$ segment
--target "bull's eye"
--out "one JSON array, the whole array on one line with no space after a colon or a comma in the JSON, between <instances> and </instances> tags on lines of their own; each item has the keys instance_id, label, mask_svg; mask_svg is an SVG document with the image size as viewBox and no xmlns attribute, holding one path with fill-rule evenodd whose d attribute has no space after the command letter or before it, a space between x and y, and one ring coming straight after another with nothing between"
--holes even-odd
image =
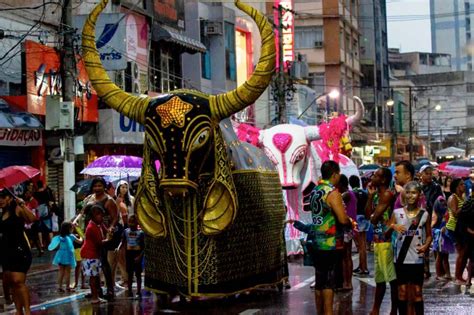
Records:
<instances>
[{"instance_id":1,"label":"bull's eye","mask_svg":"<svg viewBox=\"0 0 474 315\"><path fill-rule=\"evenodd\" d=\"M293 154L291 160L292 163L295 163L304 159L306 154L306 146L300 146L300 147L296 149L296 150Z\"/></svg>"},{"instance_id":2,"label":"bull's eye","mask_svg":"<svg viewBox=\"0 0 474 315\"><path fill-rule=\"evenodd\" d=\"M191 150L193 151L198 149L202 147L208 141L210 132L209 129L205 129L196 137L195 138L192 144Z\"/></svg>"}]
</instances>

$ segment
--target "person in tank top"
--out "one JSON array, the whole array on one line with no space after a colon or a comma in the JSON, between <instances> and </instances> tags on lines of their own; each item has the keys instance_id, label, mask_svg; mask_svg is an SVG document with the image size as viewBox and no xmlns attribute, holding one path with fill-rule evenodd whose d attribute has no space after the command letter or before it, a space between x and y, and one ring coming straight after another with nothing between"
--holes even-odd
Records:
<instances>
[{"instance_id":1,"label":"person in tank top","mask_svg":"<svg viewBox=\"0 0 474 315\"><path fill-rule=\"evenodd\" d=\"M388 233L395 230L394 253L394 257L397 275L398 295L398 310L400 315L411 314L424 314L424 308L422 290L424 278L424 258L425 252L429 251L432 239L431 228L431 223L429 219L429 212L419 206L419 202L422 195L422 187L418 182L412 181L404 185L405 206L394 210L390 220Z\"/></svg>"}]
</instances>

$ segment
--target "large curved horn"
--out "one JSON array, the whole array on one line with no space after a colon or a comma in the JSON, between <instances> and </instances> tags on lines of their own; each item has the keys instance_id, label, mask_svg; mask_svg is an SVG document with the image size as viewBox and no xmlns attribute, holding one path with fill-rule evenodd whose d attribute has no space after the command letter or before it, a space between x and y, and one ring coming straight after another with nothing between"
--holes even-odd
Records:
<instances>
[{"instance_id":1,"label":"large curved horn","mask_svg":"<svg viewBox=\"0 0 474 315\"><path fill-rule=\"evenodd\" d=\"M86 69L90 80L99 97L101 97L107 105L135 121L144 124L145 120L145 111L150 100L148 97L138 97L127 93L123 91L112 82L103 67L100 58L96 45L95 34L95 24L98 17L107 4L109 0L102 0L93 10L89 15L84 25L82 36L82 51Z\"/></svg>"},{"instance_id":2,"label":"large curved horn","mask_svg":"<svg viewBox=\"0 0 474 315\"><path fill-rule=\"evenodd\" d=\"M262 45L260 58L256 67L250 78L243 84L236 89L232 91L210 97L211 112L214 118L220 120L238 112L256 101L259 96L263 93L268 86L274 73L276 60L276 56L274 36L272 25L268 21L261 13L252 7L242 3L238 0L234 4L241 10L248 14L254 20L258 27L260 32Z\"/></svg>"},{"instance_id":3,"label":"large curved horn","mask_svg":"<svg viewBox=\"0 0 474 315\"><path fill-rule=\"evenodd\" d=\"M365 109L364 105L362 101L359 97L355 96L353 98L357 105L356 106L356 112L354 115L350 116L346 119L346 124L347 122L348 126L352 126L358 123L362 118L365 111Z\"/></svg>"}]
</instances>

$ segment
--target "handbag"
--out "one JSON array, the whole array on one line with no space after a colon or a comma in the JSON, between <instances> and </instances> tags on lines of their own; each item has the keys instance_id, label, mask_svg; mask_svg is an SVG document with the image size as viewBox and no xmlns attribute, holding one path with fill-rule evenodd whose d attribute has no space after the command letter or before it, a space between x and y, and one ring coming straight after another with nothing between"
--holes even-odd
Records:
<instances>
[{"instance_id":1,"label":"handbag","mask_svg":"<svg viewBox=\"0 0 474 315\"><path fill-rule=\"evenodd\" d=\"M303 265L306 266L314 266L313 255L313 242L302 239L300 239L301 244L303 249Z\"/></svg>"}]
</instances>

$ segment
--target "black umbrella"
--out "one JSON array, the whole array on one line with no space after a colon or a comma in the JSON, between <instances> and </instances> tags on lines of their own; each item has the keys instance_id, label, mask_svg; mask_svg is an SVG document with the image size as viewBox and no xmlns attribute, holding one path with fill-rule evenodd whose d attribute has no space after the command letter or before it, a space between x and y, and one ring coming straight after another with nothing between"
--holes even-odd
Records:
<instances>
[{"instance_id":1,"label":"black umbrella","mask_svg":"<svg viewBox=\"0 0 474 315\"><path fill-rule=\"evenodd\" d=\"M449 165L452 166L456 166L470 168L474 168L474 162L472 162L468 160L456 160L449 162L448 166Z\"/></svg>"},{"instance_id":2,"label":"black umbrella","mask_svg":"<svg viewBox=\"0 0 474 315\"><path fill-rule=\"evenodd\" d=\"M93 178L87 178L89 179L85 179L78 182L69 189L73 191L77 194L80 194L84 196L88 196L86 195L90 194L91 186Z\"/></svg>"},{"instance_id":3,"label":"black umbrella","mask_svg":"<svg viewBox=\"0 0 474 315\"><path fill-rule=\"evenodd\" d=\"M428 160L421 160L417 163L419 164L415 164L414 167L417 172L421 169L421 167L425 165L429 165L433 166L431 162Z\"/></svg>"},{"instance_id":4,"label":"black umbrella","mask_svg":"<svg viewBox=\"0 0 474 315\"><path fill-rule=\"evenodd\" d=\"M374 164L366 164L365 165L361 165L361 166L357 168L360 170L375 170L381 167L380 165Z\"/></svg>"}]
</instances>

